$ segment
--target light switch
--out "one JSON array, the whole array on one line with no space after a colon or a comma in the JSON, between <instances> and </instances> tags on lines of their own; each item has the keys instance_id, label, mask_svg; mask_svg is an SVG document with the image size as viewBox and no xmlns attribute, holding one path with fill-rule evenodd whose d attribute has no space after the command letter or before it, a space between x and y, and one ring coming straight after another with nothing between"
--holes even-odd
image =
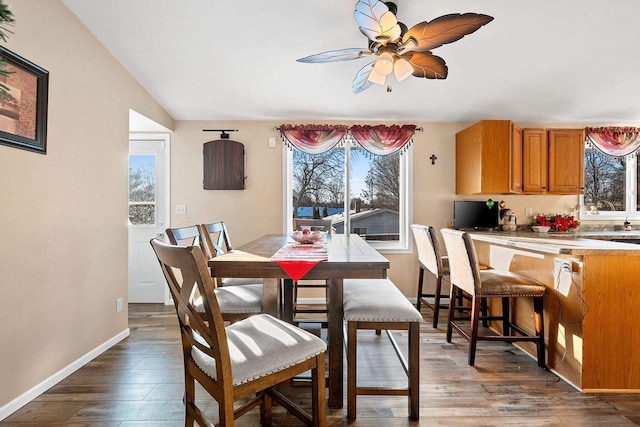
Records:
<instances>
[{"instance_id":1,"label":"light switch","mask_svg":"<svg viewBox=\"0 0 640 427\"><path fill-rule=\"evenodd\" d=\"M268 142L269 147L271 148L275 148L276 146L276 141L275 137L269 137Z\"/></svg>"},{"instance_id":2,"label":"light switch","mask_svg":"<svg viewBox=\"0 0 640 427\"><path fill-rule=\"evenodd\" d=\"M176 214L179 215L186 215L186 205L176 205Z\"/></svg>"}]
</instances>

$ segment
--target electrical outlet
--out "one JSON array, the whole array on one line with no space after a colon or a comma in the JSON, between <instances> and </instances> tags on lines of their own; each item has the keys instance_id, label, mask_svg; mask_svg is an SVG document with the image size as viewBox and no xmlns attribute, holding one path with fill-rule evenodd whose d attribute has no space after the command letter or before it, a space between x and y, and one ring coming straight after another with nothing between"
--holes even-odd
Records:
<instances>
[{"instance_id":1,"label":"electrical outlet","mask_svg":"<svg viewBox=\"0 0 640 427\"><path fill-rule=\"evenodd\" d=\"M176 205L176 214L179 215L186 215L186 211L187 209L186 205Z\"/></svg>"},{"instance_id":2,"label":"electrical outlet","mask_svg":"<svg viewBox=\"0 0 640 427\"><path fill-rule=\"evenodd\" d=\"M123 298L121 297L116 299L116 312L122 312L123 308Z\"/></svg>"},{"instance_id":3,"label":"electrical outlet","mask_svg":"<svg viewBox=\"0 0 640 427\"><path fill-rule=\"evenodd\" d=\"M525 217L532 217L533 215L533 213L532 208L528 207L526 208L525 209Z\"/></svg>"}]
</instances>

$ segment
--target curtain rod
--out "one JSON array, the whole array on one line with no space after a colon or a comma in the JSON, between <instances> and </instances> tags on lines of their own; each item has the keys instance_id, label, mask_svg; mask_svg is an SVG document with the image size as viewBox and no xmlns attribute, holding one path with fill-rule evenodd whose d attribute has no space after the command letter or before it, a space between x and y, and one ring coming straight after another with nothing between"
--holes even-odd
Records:
<instances>
[{"instance_id":1,"label":"curtain rod","mask_svg":"<svg viewBox=\"0 0 640 427\"><path fill-rule=\"evenodd\" d=\"M421 127L416 127L415 130L416 131L422 132L423 130L423 128ZM280 131L280 127L275 127L274 130L279 131ZM351 126L346 126L349 127Z\"/></svg>"}]
</instances>

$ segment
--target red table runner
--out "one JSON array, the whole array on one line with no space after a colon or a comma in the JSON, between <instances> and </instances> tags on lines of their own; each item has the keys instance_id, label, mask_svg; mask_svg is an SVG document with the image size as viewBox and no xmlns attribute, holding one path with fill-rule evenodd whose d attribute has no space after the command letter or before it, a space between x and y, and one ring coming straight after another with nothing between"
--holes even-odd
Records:
<instances>
[{"instance_id":1,"label":"red table runner","mask_svg":"<svg viewBox=\"0 0 640 427\"><path fill-rule=\"evenodd\" d=\"M277 251L270 259L279 264L282 269L295 281L299 280L318 263L328 259L327 249L325 245L319 244L287 244Z\"/></svg>"}]
</instances>

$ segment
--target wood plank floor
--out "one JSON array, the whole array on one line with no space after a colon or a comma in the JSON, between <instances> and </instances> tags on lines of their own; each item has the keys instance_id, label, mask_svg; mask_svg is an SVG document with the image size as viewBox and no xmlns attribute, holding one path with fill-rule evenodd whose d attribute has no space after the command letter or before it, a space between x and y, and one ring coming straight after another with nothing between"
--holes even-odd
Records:
<instances>
[{"instance_id":1,"label":"wood plank floor","mask_svg":"<svg viewBox=\"0 0 640 427\"><path fill-rule=\"evenodd\" d=\"M345 410L328 409L328 426L394 427L399 426L502 426L506 425L547 426L627 426L640 425L640 394L582 394L556 376L537 367L535 361L509 344L480 342L475 367L467 366L467 343L456 336L452 344L446 343L443 326L436 330L431 327L431 312L425 309L421 337L421 422L410 422L407 417L407 397L359 396L357 421L347 424ZM174 308L160 305L131 304L129 308L131 336L88 364L0 423L1 427L170 427L183 425L181 348ZM404 382L404 376L386 336L363 332L359 339L359 375L362 384L369 381ZM274 407L274 425L283 426L299 425L296 419L287 415L280 407ZM209 416L216 420L216 403L199 389L199 400ZM259 426L258 412L254 410L239 419L237 426ZM294 400L307 404L310 395L308 387L293 387ZM402 346L406 343L406 336L397 331L395 335Z\"/></svg>"}]
</instances>

